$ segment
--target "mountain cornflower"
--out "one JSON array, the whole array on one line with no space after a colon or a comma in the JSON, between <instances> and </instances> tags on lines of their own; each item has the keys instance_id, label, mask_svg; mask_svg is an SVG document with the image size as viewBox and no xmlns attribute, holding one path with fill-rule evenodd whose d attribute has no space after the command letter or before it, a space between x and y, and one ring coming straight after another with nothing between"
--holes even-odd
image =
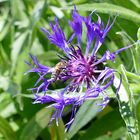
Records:
<instances>
[{"instance_id":1,"label":"mountain cornflower","mask_svg":"<svg viewBox=\"0 0 140 140\"><path fill-rule=\"evenodd\" d=\"M67 39L61 27L60 26L57 18L55 18L54 24L50 22L50 27L53 32L50 32L44 28L41 29L49 40L53 44L60 48L65 54L64 56L60 56L61 61L51 68L43 65L39 63L36 57L30 54L30 56L34 64L35 65L28 64L33 68L26 73L33 72L38 73L39 78L35 84L34 88L32 88L34 95L34 104L38 103L43 104L51 104L46 107L54 107L55 111L51 118L50 123L55 119L58 126L58 119L62 117L64 109L67 105L71 107L71 116L69 121L66 125L68 128L73 121L74 121L74 117L78 107L82 105L85 100L97 98L99 95L103 98L101 105L102 109L106 106L109 101L108 93L105 91L114 83L115 74L113 74L117 71L113 69L104 65L104 62L109 60L114 61L117 54L124 50L125 50L133 46L132 45L122 48L116 51L111 53L108 49L101 58L98 58L97 53L101 47L107 34L113 25L116 17L111 24L109 17L107 24L105 25L98 14L96 12L92 12L88 17L84 17L78 14L75 6L72 15L72 21L69 21L69 24L73 31L73 33L69 39ZM48 89L50 84L51 84L57 81L66 82L67 86L63 89L51 91ZM85 24L86 30L86 44L85 46L81 43L83 32L83 24ZM94 13L97 17L97 21L92 22L92 16ZM120 77L120 82L116 91L117 93L119 89L121 84L121 75ZM75 37L77 40L77 44L72 43ZM47 79L46 75L50 73L52 76ZM82 48L85 48L85 52L82 51ZM39 94L43 92L45 94Z\"/></svg>"}]
</instances>

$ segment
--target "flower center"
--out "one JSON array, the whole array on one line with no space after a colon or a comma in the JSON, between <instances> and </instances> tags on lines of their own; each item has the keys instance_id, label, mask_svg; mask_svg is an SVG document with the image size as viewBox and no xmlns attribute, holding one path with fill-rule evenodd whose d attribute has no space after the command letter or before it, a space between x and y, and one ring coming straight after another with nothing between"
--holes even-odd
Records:
<instances>
[{"instance_id":1,"label":"flower center","mask_svg":"<svg viewBox=\"0 0 140 140\"><path fill-rule=\"evenodd\" d=\"M92 69L88 63L84 60L73 60L75 61L71 61L69 67L69 69L72 75L75 76L84 76L82 77L86 76L90 76L92 73Z\"/></svg>"}]
</instances>

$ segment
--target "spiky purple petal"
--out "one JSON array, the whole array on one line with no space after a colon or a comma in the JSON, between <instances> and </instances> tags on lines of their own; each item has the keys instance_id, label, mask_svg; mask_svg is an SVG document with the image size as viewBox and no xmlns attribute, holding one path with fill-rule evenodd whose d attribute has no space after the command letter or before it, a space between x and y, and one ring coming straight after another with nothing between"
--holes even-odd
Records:
<instances>
[{"instance_id":1,"label":"spiky purple petal","mask_svg":"<svg viewBox=\"0 0 140 140\"><path fill-rule=\"evenodd\" d=\"M76 36L78 41L78 45L80 46L82 34L82 17L77 13L76 6L74 6L73 14L72 15L73 21L69 21L69 23L73 30Z\"/></svg>"}]
</instances>

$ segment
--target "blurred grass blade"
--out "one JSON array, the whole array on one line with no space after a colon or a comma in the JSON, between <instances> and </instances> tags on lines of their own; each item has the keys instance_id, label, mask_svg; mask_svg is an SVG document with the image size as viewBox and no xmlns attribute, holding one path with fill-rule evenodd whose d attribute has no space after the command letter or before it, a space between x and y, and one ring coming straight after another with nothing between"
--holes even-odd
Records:
<instances>
[{"instance_id":1,"label":"blurred grass blade","mask_svg":"<svg viewBox=\"0 0 140 140\"><path fill-rule=\"evenodd\" d=\"M140 29L139 27L137 34L137 37L139 41L140 39Z\"/></svg>"},{"instance_id":2,"label":"blurred grass blade","mask_svg":"<svg viewBox=\"0 0 140 140\"><path fill-rule=\"evenodd\" d=\"M0 56L1 62L0 60L1 67L0 65L1 69L1 70L6 68L10 63L8 56L3 48L3 47L0 43Z\"/></svg>"},{"instance_id":3,"label":"blurred grass blade","mask_svg":"<svg viewBox=\"0 0 140 140\"><path fill-rule=\"evenodd\" d=\"M12 48L11 54L12 66L11 75L12 75L16 67L15 67L18 60L18 56L22 48L27 42L29 36L27 35L29 35L28 32L29 31L27 31L23 33L18 36L16 40L15 40L13 45Z\"/></svg>"},{"instance_id":4,"label":"blurred grass blade","mask_svg":"<svg viewBox=\"0 0 140 140\"><path fill-rule=\"evenodd\" d=\"M119 91L118 98L119 108L121 115L125 122L130 139L134 140L138 140L139 138L138 122L136 117L135 102L133 95L133 93L130 88L127 77L126 76L125 72L126 72L124 67L122 64L120 67L120 71L123 77L123 81L121 87ZM116 78L115 80L116 80L115 82L117 83L119 79Z\"/></svg>"},{"instance_id":5,"label":"blurred grass blade","mask_svg":"<svg viewBox=\"0 0 140 140\"><path fill-rule=\"evenodd\" d=\"M11 127L7 121L7 120L3 118L0 116L0 131L6 139L7 140L16 140L15 134Z\"/></svg>"},{"instance_id":6,"label":"blurred grass blade","mask_svg":"<svg viewBox=\"0 0 140 140\"><path fill-rule=\"evenodd\" d=\"M140 94L140 84L130 84L131 89L132 89L136 96L137 94L139 98Z\"/></svg>"},{"instance_id":7,"label":"blurred grass blade","mask_svg":"<svg viewBox=\"0 0 140 140\"><path fill-rule=\"evenodd\" d=\"M124 59L125 62L129 61L130 63L129 64L131 67L132 70L133 68L136 73L138 72L138 62L139 64L137 57L136 45L135 45L131 48L127 50L129 51L130 50L131 51L131 56L133 57L129 57L130 55L129 53L126 52L128 51L122 52L126 54L127 58L128 59ZM122 38L124 46L129 46L127 45L132 44L136 42L124 31L120 31L122 32L117 32L117 34L119 34Z\"/></svg>"},{"instance_id":8,"label":"blurred grass blade","mask_svg":"<svg viewBox=\"0 0 140 140\"><path fill-rule=\"evenodd\" d=\"M28 42L26 48L24 48L22 53L18 56L18 59L15 71L15 82L20 85L22 82L24 75L24 74L27 70L28 67L27 66L24 60L25 60L25 57L27 62L29 57L27 57L27 55L29 52L29 46Z\"/></svg>"},{"instance_id":9,"label":"blurred grass blade","mask_svg":"<svg viewBox=\"0 0 140 140\"><path fill-rule=\"evenodd\" d=\"M139 114L140 110L140 99L138 103L137 102L137 107L136 112L138 120L139 128L140 130L140 112Z\"/></svg>"},{"instance_id":10,"label":"blurred grass blade","mask_svg":"<svg viewBox=\"0 0 140 140\"><path fill-rule=\"evenodd\" d=\"M99 113L99 106L96 104L98 104L102 101L98 100L99 101L89 100L91 101L86 101L80 108L75 117L75 119L68 132L68 138L70 139L84 126Z\"/></svg>"},{"instance_id":11,"label":"blurred grass blade","mask_svg":"<svg viewBox=\"0 0 140 140\"><path fill-rule=\"evenodd\" d=\"M137 44L136 49L136 54L137 68L137 74L140 74L140 44ZM140 27L137 32L137 37L139 41L140 39Z\"/></svg>"},{"instance_id":12,"label":"blurred grass blade","mask_svg":"<svg viewBox=\"0 0 140 140\"><path fill-rule=\"evenodd\" d=\"M125 73L128 78L136 81L140 83L140 75L138 75L134 73L126 71Z\"/></svg>"},{"instance_id":13,"label":"blurred grass blade","mask_svg":"<svg viewBox=\"0 0 140 140\"><path fill-rule=\"evenodd\" d=\"M129 9L125 8L121 6L113 5L115 4L103 3L92 3L88 4L84 4L78 5L77 6L78 11L90 11L97 10L97 12L108 14L111 15L109 14L115 15L119 15L119 17L129 20L133 21L134 22L140 23L140 15L137 13ZM73 5L72 7L67 7L67 9L73 9Z\"/></svg>"},{"instance_id":14,"label":"blurred grass blade","mask_svg":"<svg viewBox=\"0 0 140 140\"><path fill-rule=\"evenodd\" d=\"M0 0L0 3L5 2L10 0Z\"/></svg>"},{"instance_id":15,"label":"blurred grass blade","mask_svg":"<svg viewBox=\"0 0 140 140\"><path fill-rule=\"evenodd\" d=\"M25 6L24 3L24 1L14 0L10 1L8 2L10 2L10 6L12 18L16 21L18 22L16 24L20 25L22 27L27 27L29 24L29 17L28 17L26 12L28 11Z\"/></svg>"},{"instance_id":16,"label":"blurred grass blade","mask_svg":"<svg viewBox=\"0 0 140 140\"><path fill-rule=\"evenodd\" d=\"M0 76L0 89L3 89L4 91L8 90L9 84L10 81L8 76Z\"/></svg>"},{"instance_id":17,"label":"blurred grass blade","mask_svg":"<svg viewBox=\"0 0 140 140\"><path fill-rule=\"evenodd\" d=\"M130 1L138 8L140 8L140 4L139 0L128 0Z\"/></svg>"},{"instance_id":18,"label":"blurred grass blade","mask_svg":"<svg viewBox=\"0 0 140 140\"><path fill-rule=\"evenodd\" d=\"M12 98L9 93L4 93L6 92L0 94L0 116L5 117L3 118L7 118L11 116L12 116L12 115L17 113L17 111L15 107L15 105L12 99Z\"/></svg>"},{"instance_id":19,"label":"blurred grass blade","mask_svg":"<svg viewBox=\"0 0 140 140\"><path fill-rule=\"evenodd\" d=\"M46 0L44 1L37 1L37 3L36 3L34 8L33 11L31 18L32 16L32 21L31 24L33 28L37 22L38 22L43 14L43 11L44 13L47 8L47 4Z\"/></svg>"},{"instance_id":20,"label":"blurred grass blade","mask_svg":"<svg viewBox=\"0 0 140 140\"><path fill-rule=\"evenodd\" d=\"M19 140L35 140L40 133L48 124L50 120L50 118L52 114L52 109L48 109L44 108L43 109L36 113L35 115L27 124L23 129L21 132L20 137L19 135Z\"/></svg>"},{"instance_id":21,"label":"blurred grass blade","mask_svg":"<svg viewBox=\"0 0 140 140\"><path fill-rule=\"evenodd\" d=\"M53 121L53 123L50 130L51 136L51 140L64 140L65 138L65 127L63 123L62 119L59 119L59 126L56 126L56 121Z\"/></svg>"},{"instance_id":22,"label":"blurred grass blade","mask_svg":"<svg viewBox=\"0 0 140 140\"><path fill-rule=\"evenodd\" d=\"M62 11L61 12L60 8L54 6L50 6L51 9L55 14L58 18L62 18L64 15Z\"/></svg>"},{"instance_id":23,"label":"blurred grass blade","mask_svg":"<svg viewBox=\"0 0 140 140\"><path fill-rule=\"evenodd\" d=\"M2 29L1 33L0 40L1 41L4 39L7 34L9 34L9 30L11 25L10 21L9 23L6 23Z\"/></svg>"}]
</instances>

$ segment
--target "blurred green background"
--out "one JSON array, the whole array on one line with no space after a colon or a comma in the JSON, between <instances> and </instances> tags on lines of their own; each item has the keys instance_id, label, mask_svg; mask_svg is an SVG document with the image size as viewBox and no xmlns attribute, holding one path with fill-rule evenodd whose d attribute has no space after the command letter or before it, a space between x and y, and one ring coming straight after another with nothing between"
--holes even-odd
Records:
<instances>
[{"instance_id":1,"label":"blurred green background","mask_svg":"<svg viewBox=\"0 0 140 140\"><path fill-rule=\"evenodd\" d=\"M140 46L139 44L128 50L118 55L115 63L108 62L109 66L119 71L123 77L123 83L120 91L120 95L118 101L115 97L114 90L110 88L108 91L111 101L103 111L99 112L96 104L101 100L99 96L96 100L86 101L78 111L74 122L67 133L64 132L64 123L69 118L69 114L63 117L63 121L60 119L60 125L57 127L54 121L52 126L48 125L53 109L46 109L44 105L32 105L32 98L33 96L28 89L33 87L38 77L34 74L23 75L30 68L25 64L24 60L31 62L28 54L29 52L38 57L40 63L49 66L54 66L59 60L56 54L57 52L61 53L61 51L47 40L44 34L40 30L40 26L49 29L49 22L53 20L57 16L63 29L67 36L70 36L72 32L68 24L68 20L70 20L73 7L75 3L79 12L79 13L86 16L94 10L96 10L100 15L105 23L107 22L109 15L113 21L114 16L118 15L116 22L106 38L104 45L99 51L99 57L107 49L113 51L133 43L140 38L140 0L59 0L0 0L0 140L66 140L70 139L75 140L121 140L132 139L139 140L139 133L138 128L140 128ZM52 89L61 88L59 84L55 84L51 87ZM85 46L85 40L81 43Z\"/></svg>"}]
</instances>

